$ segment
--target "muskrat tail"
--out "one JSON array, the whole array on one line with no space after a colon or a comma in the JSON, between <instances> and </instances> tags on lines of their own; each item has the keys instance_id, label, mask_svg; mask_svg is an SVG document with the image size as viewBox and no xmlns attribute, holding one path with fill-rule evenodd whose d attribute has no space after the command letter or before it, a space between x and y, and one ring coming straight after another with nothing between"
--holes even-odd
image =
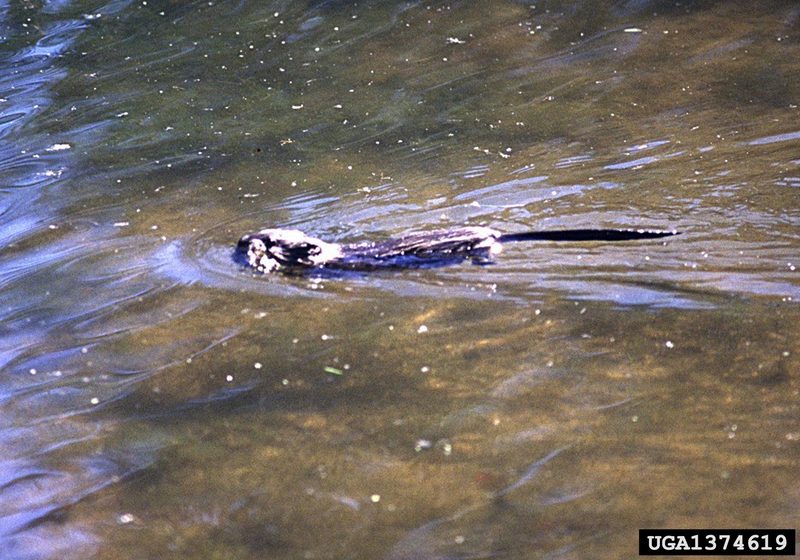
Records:
<instances>
[{"instance_id":1,"label":"muskrat tail","mask_svg":"<svg viewBox=\"0 0 800 560\"><path fill-rule=\"evenodd\" d=\"M622 241L650 239L679 235L676 230L666 231L639 229L572 229L568 230L534 231L505 234L496 238L500 242L533 241L563 241L570 242L593 241Z\"/></svg>"}]
</instances>

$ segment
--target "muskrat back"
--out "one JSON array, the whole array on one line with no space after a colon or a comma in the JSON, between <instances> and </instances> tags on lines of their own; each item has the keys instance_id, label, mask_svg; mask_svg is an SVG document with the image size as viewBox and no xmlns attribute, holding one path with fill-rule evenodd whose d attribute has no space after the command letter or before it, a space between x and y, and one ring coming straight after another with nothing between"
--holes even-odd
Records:
<instances>
[{"instance_id":1,"label":"muskrat back","mask_svg":"<svg viewBox=\"0 0 800 560\"><path fill-rule=\"evenodd\" d=\"M405 236L378 241L347 244L330 243L293 229L266 229L242 237L237 244L237 253L249 265L262 272L291 269L331 268L335 269L368 270L379 268L415 268L447 265L470 259L477 263L490 262L491 258L500 253L504 242L529 241L621 241L659 238L678 234L676 231L634 230L622 229L585 229L538 231L505 234L487 227L462 227L412 233Z\"/></svg>"}]
</instances>

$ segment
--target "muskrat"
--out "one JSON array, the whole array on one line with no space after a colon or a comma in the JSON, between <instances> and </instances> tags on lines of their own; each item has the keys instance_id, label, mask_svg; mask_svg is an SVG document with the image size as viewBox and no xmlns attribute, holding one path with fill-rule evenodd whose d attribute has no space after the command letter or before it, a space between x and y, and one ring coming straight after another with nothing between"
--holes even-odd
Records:
<instances>
[{"instance_id":1,"label":"muskrat","mask_svg":"<svg viewBox=\"0 0 800 560\"><path fill-rule=\"evenodd\" d=\"M487 227L461 227L450 229L413 233L397 238L392 238L381 241L348 244L330 243L293 229L265 229L253 234L244 235L238 242L236 256L260 272L287 271L301 271L311 269L370 270L385 268L425 268L442 266L470 259L477 264L490 263L492 257L501 252L503 243L522 241L621 241L651 239L677 235L677 231L662 231L639 229L582 229L539 231L505 234Z\"/></svg>"}]
</instances>

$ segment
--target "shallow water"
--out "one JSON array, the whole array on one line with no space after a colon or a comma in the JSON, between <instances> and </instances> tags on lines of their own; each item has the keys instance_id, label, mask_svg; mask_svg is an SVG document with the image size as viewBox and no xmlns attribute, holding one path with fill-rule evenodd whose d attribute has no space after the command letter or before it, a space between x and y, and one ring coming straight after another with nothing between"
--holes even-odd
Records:
<instances>
[{"instance_id":1,"label":"shallow water","mask_svg":"<svg viewBox=\"0 0 800 560\"><path fill-rule=\"evenodd\" d=\"M217 2L0 2L0 546L2 558L618 558L636 555L637 529L648 527L797 527L800 498L796 485L800 446L798 358L800 131L800 9L795 2L492 2ZM264 227L294 227L330 240L355 241L462 224L517 231L533 228L636 227L679 229L683 234L665 241L613 244L512 244L490 265L318 277L256 276L230 259L239 235Z\"/></svg>"}]
</instances>

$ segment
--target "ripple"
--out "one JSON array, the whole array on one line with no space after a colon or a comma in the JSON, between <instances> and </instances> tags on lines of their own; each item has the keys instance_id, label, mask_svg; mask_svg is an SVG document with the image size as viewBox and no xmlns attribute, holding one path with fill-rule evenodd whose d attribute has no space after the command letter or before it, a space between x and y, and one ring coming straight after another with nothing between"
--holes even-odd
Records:
<instances>
[{"instance_id":1,"label":"ripple","mask_svg":"<svg viewBox=\"0 0 800 560\"><path fill-rule=\"evenodd\" d=\"M314 297L331 297L328 293L314 288L314 282L304 281L281 275L265 275L251 271L241 265L235 264L233 243L228 247L196 240L187 242L172 242L167 244L153 255L151 266L163 276L187 286L197 284L204 286L232 291L244 291L266 296L293 297L299 296Z\"/></svg>"},{"instance_id":2,"label":"ripple","mask_svg":"<svg viewBox=\"0 0 800 560\"><path fill-rule=\"evenodd\" d=\"M793 131L795 132L790 132L758 138L747 143L749 145L765 145L796 140L800 140L800 131Z\"/></svg>"},{"instance_id":3,"label":"ripple","mask_svg":"<svg viewBox=\"0 0 800 560\"><path fill-rule=\"evenodd\" d=\"M47 26L42 29L43 37L36 42L33 46L22 50L16 53L10 60L12 63L22 61L29 58L48 58L60 55L67 51L71 44L79 33L86 27L86 23L79 20L66 20L53 23Z\"/></svg>"},{"instance_id":4,"label":"ripple","mask_svg":"<svg viewBox=\"0 0 800 560\"><path fill-rule=\"evenodd\" d=\"M118 480L141 470L152 464L155 448L151 448L147 454L142 446L127 452L120 450L102 455L74 456L61 463L59 470L44 468L41 459L6 458L0 459L0 477L3 481L0 492L0 535L6 536L14 534L24 529L31 529L57 512L86 498L113 484ZM3 444L10 438L17 439L30 436L30 430L24 429L19 433L15 431L6 431ZM73 424L78 431L84 429Z\"/></svg>"}]
</instances>

